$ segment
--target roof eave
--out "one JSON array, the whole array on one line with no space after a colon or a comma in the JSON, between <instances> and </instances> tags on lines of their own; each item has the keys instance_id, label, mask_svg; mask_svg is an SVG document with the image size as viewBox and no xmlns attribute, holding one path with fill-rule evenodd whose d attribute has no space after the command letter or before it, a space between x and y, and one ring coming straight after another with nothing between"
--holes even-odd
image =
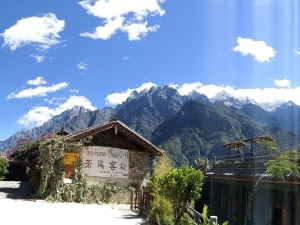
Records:
<instances>
[{"instance_id":1,"label":"roof eave","mask_svg":"<svg viewBox=\"0 0 300 225\"><path fill-rule=\"evenodd\" d=\"M103 123L99 125L79 131L73 134L68 135L63 138L68 141L75 141L89 136L98 134L99 133L110 129L114 129L116 127L124 132L124 133L129 132L131 135L136 137L140 142L152 155L156 156L160 156L165 155L164 151L160 149L154 145L149 141L139 134L120 121L119 120L116 120L104 123Z\"/></svg>"}]
</instances>

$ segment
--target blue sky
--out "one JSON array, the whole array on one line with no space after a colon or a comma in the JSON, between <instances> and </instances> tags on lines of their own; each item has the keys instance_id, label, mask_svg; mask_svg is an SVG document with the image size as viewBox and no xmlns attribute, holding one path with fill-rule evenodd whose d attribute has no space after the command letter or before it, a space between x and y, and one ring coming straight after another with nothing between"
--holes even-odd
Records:
<instances>
[{"instance_id":1,"label":"blue sky","mask_svg":"<svg viewBox=\"0 0 300 225\"><path fill-rule=\"evenodd\" d=\"M198 0L181 1L177 0L110 0L105 3L101 0L92 1L30 0L14 0L3 3L0 9L0 86L0 140L4 140L17 131L39 125L54 115L77 104L93 109L112 106L128 96L133 89L144 90L154 85L171 84L183 94L188 94L193 88L212 97L220 91L225 91L237 97L249 96L257 101L293 100L298 103L295 97L300 92L299 77L300 50L299 41L299 5L296 0Z\"/></svg>"}]
</instances>

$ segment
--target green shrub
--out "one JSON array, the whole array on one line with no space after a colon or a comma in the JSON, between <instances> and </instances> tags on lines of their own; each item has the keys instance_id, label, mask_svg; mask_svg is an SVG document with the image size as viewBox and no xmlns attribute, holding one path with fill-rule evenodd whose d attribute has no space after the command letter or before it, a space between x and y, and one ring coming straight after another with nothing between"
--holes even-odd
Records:
<instances>
[{"instance_id":1,"label":"green shrub","mask_svg":"<svg viewBox=\"0 0 300 225\"><path fill-rule=\"evenodd\" d=\"M181 221L180 219L179 225L194 225L195 223L191 219L187 213L184 213L182 217L181 216Z\"/></svg>"},{"instance_id":2,"label":"green shrub","mask_svg":"<svg viewBox=\"0 0 300 225\"><path fill-rule=\"evenodd\" d=\"M161 157L156 163L154 169L153 175L151 178L149 185L153 193L155 199L151 202L150 209L149 218L158 224L184 224L181 220L184 214L184 210L192 201L200 198L201 190L202 190L203 176L202 172L198 170L191 167L186 166L178 169L173 167L171 160L167 157ZM183 220L185 223L187 220L186 215Z\"/></svg>"},{"instance_id":3,"label":"green shrub","mask_svg":"<svg viewBox=\"0 0 300 225\"><path fill-rule=\"evenodd\" d=\"M209 223L208 218L209 220L209 210L207 205L204 205L202 213L202 219L203 221L201 225L208 225ZM222 225L227 225L229 224L227 220L226 222L223 222ZM217 225L216 223L215 225Z\"/></svg>"},{"instance_id":4,"label":"green shrub","mask_svg":"<svg viewBox=\"0 0 300 225\"><path fill-rule=\"evenodd\" d=\"M154 164L154 168L153 173L150 180L149 185L150 188L155 199L151 202L150 206L150 210L148 216L149 219L157 224L162 225L170 225L174 224L174 222L173 211L171 202L167 199L160 195L161 189L159 183L161 178L168 172L174 168L172 162L169 157L165 156L161 156L163 157L158 158L156 162Z\"/></svg>"},{"instance_id":5,"label":"green shrub","mask_svg":"<svg viewBox=\"0 0 300 225\"><path fill-rule=\"evenodd\" d=\"M204 205L202 213L203 222L202 225L208 225L209 213L208 206L206 205Z\"/></svg>"},{"instance_id":6,"label":"green shrub","mask_svg":"<svg viewBox=\"0 0 300 225\"><path fill-rule=\"evenodd\" d=\"M4 180L5 176L8 172L7 167L8 169L8 165L9 165L7 160L5 158L1 157L0 158L0 181L3 180Z\"/></svg>"},{"instance_id":7,"label":"green shrub","mask_svg":"<svg viewBox=\"0 0 300 225\"><path fill-rule=\"evenodd\" d=\"M166 198L171 202L173 209L175 224L179 224L180 220L183 215L184 211L191 202L200 198L202 189L203 179L203 175L201 171L197 169L187 166L177 169L173 169L163 175L159 182L160 188L160 194Z\"/></svg>"},{"instance_id":8,"label":"green shrub","mask_svg":"<svg viewBox=\"0 0 300 225\"><path fill-rule=\"evenodd\" d=\"M150 179L149 186L154 194L159 194L159 181L164 175L164 174L168 172L174 168L173 163L169 157L167 156L163 156L161 157L160 157L155 161L154 166L153 173Z\"/></svg>"},{"instance_id":9,"label":"green shrub","mask_svg":"<svg viewBox=\"0 0 300 225\"><path fill-rule=\"evenodd\" d=\"M158 195L151 203L148 218L154 222L159 225L170 225L174 224L173 211L172 206L169 200L163 197Z\"/></svg>"}]
</instances>

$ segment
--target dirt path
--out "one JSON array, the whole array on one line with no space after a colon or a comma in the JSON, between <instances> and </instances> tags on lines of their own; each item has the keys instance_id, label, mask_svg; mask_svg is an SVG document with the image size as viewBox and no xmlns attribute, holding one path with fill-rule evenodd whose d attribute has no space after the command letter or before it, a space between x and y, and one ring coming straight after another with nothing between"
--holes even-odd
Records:
<instances>
[{"instance_id":1,"label":"dirt path","mask_svg":"<svg viewBox=\"0 0 300 225\"><path fill-rule=\"evenodd\" d=\"M26 185L21 186L21 190L19 189L20 183L12 182L7 183L3 182L0 182L0 218L1 224L10 225L30 224L31 225L111 225L151 225L147 222L138 216L136 212L132 211L128 205L104 205L88 204L66 203L52 203L41 201L20 200L19 197L26 196L27 192Z\"/></svg>"}]
</instances>

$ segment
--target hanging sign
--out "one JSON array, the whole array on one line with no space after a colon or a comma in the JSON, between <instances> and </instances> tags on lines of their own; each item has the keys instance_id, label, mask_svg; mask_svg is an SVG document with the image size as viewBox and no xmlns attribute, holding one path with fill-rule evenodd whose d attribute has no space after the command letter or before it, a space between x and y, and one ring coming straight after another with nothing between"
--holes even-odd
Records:
<instances>
[{"instance_id":1,"label":"hanging sign","mask_svg":"<svg viewBox=\"0 0 300 225\"><path fill-rule=\"evenodd\" d=\"M75 165L78 161L79 163L80 155L78 152L64 152L63 165Z\"/></svg>"},{"instance_id":2,"label":"hanging sign","mask_svg":"<svg viewBox=\"0 0 300 225\"><path fill-rule=\"evenodd\" d=\"M116 148L99 146L90 146L82 150L82 167L84 172L89 176L105 177L116 178L128 178L129 160L129 152L128 150Z\"/></svg>"},{"instance_id":3,"label":"hanging sign","mask_svg":"<svg viewBox=\"0 0 300 225\"><path fill-rule=\"evenodd\" d=\"M64 152L63 162L63 166L65 174L65 178L71 179L73 174L74 168L74 167L78 161L79 163L80 158L80 154L77 152Z\"/></svg>"}]
</instances>

